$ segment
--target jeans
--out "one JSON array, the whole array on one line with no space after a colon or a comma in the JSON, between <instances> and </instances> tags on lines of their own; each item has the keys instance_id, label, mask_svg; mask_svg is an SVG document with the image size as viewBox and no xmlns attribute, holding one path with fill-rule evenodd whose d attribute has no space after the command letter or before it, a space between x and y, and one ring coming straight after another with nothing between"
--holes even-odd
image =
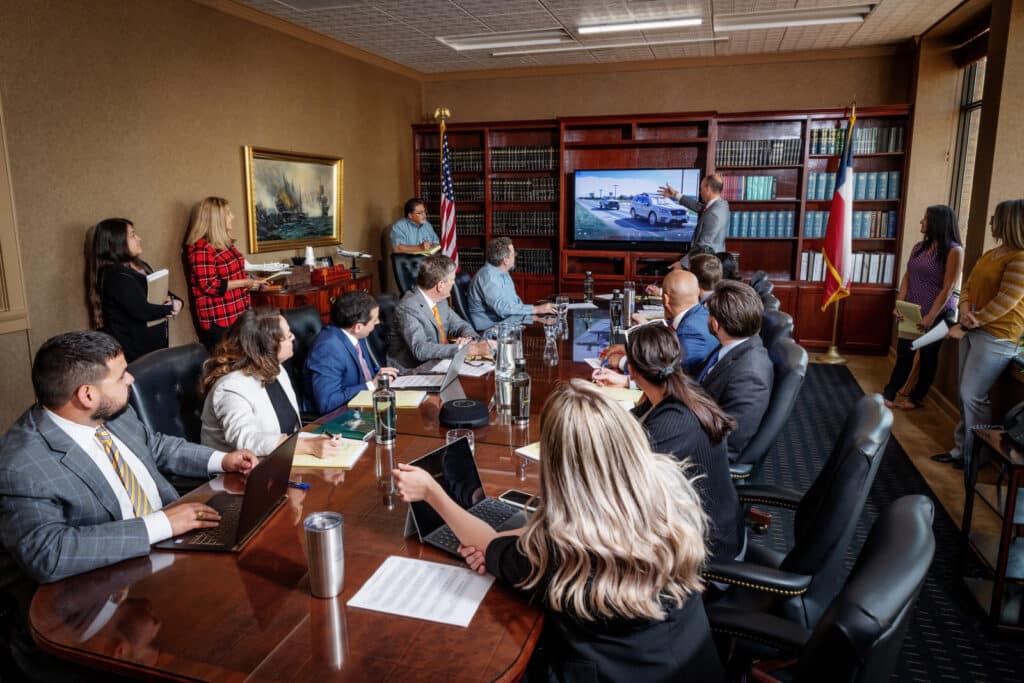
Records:
<instances>
[{"instance_id":1,"label":"jeans","mask_svg":"<svg viewBox=\"0 0 1024 683\"><path fill-rule=\"evenodd\" d=\"M906 382L911 372L915 353L920 353L918 377L914 387L910 393L909 398L915 405L920 405L926 396L935 377L940 352L942 345L941 341L925 346L916 352L911 348L912 340L906 339L898 339L897 343L896 360L889 382L883 390L883 397L892 402ZM944 311L942 315L938 316L934 326L945 320L950 325L953 311Z\"/></svg>"},{"instance_id":2,"label":"jeans","mask_svg":"<svg viewBox=\"0 0 1024 683\"><path fill-rule=\"evenodd\" d=\"M961 418L955 430L955 446L949 454L956 459L971 455L972 427L992 422L991 407L988 395L989 390L1017 353L1017 346L1014 341L997 338L981 329L972 329L960 340L959 355L959 399Z\"/></svg>"}]
</instances>

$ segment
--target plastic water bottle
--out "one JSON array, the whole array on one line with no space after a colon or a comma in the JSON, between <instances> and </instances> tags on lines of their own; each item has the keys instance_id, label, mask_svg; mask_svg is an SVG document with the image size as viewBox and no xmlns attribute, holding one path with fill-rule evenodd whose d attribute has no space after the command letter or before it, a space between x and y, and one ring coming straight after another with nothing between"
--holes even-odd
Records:
<instances>
[{"instance_id":1,"label":"plastic water bottle","mask_svg":"<svg viewBox=\"0 0 1024 683\"><path fill-rule=\"evenodd\" d=\"M593 280L592 271L586 271L583 286L583 299L585 303L592 303L594 298Z\"/></svg>"},{"instance_id":2,"label":"plastic water bottle","mask_svg":"<svg viewBox=\"0 0 1024 683\"><path fill-rule=\"evenodd\" d=\"M512 379L512 403L511 416L513 423L520 424L529 422L530 416L530 403L531 379L526 370L526 361L519 361L516 365L516 371Z\"/></svg>"},{"instance_id":3,"label":"plastic water bottle","mask_svg":"<svg viewBox=\"0 0 1024 683\"><path fill-rule=\"evenodd\" d=\"M373 395L373 407L375 419L375 436L377 444L386 445L394 443L396 434L396 405L394 392L390 387L390 377L383 373L378 380L378 387Z\"/></svg>"},{"instance_id":4,"label":"plastic water bottle","mask_svg":"<svg viewBox=\"0 0 1024 683\"><path fill-rule=\"evenodd\" d=\"M611 299L609 303L609 307L610 329L612 333L616 332L621 328L623 312L623 302L621 292L617 289L613 291Z\"/></svg>"},{"instance_id":5,"label":"plastic water bottle","mask_svg":"<svg viewBox=\"0 0 1024 683\"><path fill-rule=\"evenodd\" d=\"M632 314L634 313L635 305L635 297L636 287L634 281L625 281L623 291L622 322L623 329L628 329L631 325Z\"/></svg>"}]
</instances>

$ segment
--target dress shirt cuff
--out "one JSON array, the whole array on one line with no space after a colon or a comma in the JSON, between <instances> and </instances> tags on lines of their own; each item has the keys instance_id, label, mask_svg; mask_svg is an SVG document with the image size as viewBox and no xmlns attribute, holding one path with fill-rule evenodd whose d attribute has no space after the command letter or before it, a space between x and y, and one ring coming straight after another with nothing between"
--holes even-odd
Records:
<instances>
[{"instance_id":1,"label":"dress shirt cuff","mask_svg":"<svg viewBox=\"0 0 1024 683\"><path fill-rule=\"evenodd\" d=\"M163 511L158 511L141 517L145 525L150 546L173 537L171 525L167 516Z\"/></svg>"},{"instance_id":2,"label":"dress shirt cuff","mask_svg":"<svg viewBox=\"0 0 1024 683\"><path fill-rule=\"evenodd\" d=\"M624 356L620 358L618 365L618 369L624 373L628 374L627 363L628 363L627 358Z\"/></svg>"},{"instance_id":3,"label":"dress shirt cuff","mask_svg":"<svg viewBox=\"0 0 1024 683\"><path fill-rule=\"evenodd\" d=\"M218 474L224 472L223 465L223 460L227 454L220 451L214 451L210 457L207 464L207 472L210 474Z\"/></svg>"},{"instance_id":4,"label":"dress shirt cuff","mask_svg":"<svg viewBox=\"0 0 1024 683\"><path fill-rule=\"evenodd\" d=\"M374 383L372 381L368 381L366 384L366 389L372 391L376 390L375 389Z\"/></svg>"},{"instance_id":5,"label":"dress shirt cuff","mask_svg":"<svg viewBox=\"0 0 1024 683\"><path fill-rule=\"evenodd\" d=\"M638 390L639 388L636 383L633 379L629 379L629 388L632 390Z\"/></svg>"}]
</instances>

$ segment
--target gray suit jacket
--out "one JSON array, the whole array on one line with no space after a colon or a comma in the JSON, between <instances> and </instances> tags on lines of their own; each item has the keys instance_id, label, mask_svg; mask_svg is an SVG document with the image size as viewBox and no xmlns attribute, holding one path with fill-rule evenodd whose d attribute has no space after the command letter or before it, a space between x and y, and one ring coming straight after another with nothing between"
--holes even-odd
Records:
<instances>
[{"instance_id":1,"label":"gray suit jacket","mask_svg":"<svg viewBox=\"0 0 1024 683\"><path fill-rule=\"evenodd\" d=\"M0 585L5 585L26 575L36 582L51 582L133 557L147 555L151 549L143 519L123 519L117 499L92 459L36 405L24 414L0 440ZM145 464L165 505L179 498L176 491L159 471L166 470L185 476L204 477L212 449L149 431L130 406L105 425Z\"/></svg>"},{"instance_id":2,"label":"gray suit jacket","mask_svg":"<svg viewBox=\"0 0 1024 683\"><path fill-rule=\"evenodd\" d=\"M727 201L720 197L705 210L705 204L696 199L685 196L681 196L677 201L682 205L699 213L698 219L690 249L699 245L705 245L710 247L717 253L725 251L725 241L730 218L730 209Z\"/></svg>"},{"instance_id":3,"label":"gray suit jacket","mask_svg":"<svg viewBox=\"0 0 1024 683\"><path fill-rule=\"evenodd\" d=\"M418 288L414 287L405 294L396 308L390 332L388 356L389 365L403 369L413 368L429 360L451 358L458 352L458 345L443 343L431 308ZM476 331L470 324L453 312L445 300L436 304L448 338L464 337L476 338Z\"/></svg>"},{"instance_id":4,"label":"gray suit jacket","mask_svg":"<svg viewBox=\"0 0 1024 683\"><path fill-rule=\"evenodd\" d=\"M756 434L769 403L774 379L774 368L759 335L755 334L733 349L719 362L713 366L701 383L707 392L737 423L735 430L729 434L727 441L730 462L735 462L752 437Z\"/></svg>"}]
</instances>

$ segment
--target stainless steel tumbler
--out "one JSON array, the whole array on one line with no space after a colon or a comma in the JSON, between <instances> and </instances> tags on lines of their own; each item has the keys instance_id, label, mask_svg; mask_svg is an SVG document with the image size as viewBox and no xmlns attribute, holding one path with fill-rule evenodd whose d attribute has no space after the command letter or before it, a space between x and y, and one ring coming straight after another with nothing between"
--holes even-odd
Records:
<instances>
[{"instance_id":1,"label":"stainless steel tumbler","mask_svg":"<svg viewBox=\"0 0 1024 683\"><path fill-rule=\"evenodd\" d=\"M308 516L304 521L306 553L309 570L310 589L313 596L321 598L332 598L340 593L343 588L344 576L343 519L341 514L334 512L317 512Z\"/></svg>"}]
</instances>

